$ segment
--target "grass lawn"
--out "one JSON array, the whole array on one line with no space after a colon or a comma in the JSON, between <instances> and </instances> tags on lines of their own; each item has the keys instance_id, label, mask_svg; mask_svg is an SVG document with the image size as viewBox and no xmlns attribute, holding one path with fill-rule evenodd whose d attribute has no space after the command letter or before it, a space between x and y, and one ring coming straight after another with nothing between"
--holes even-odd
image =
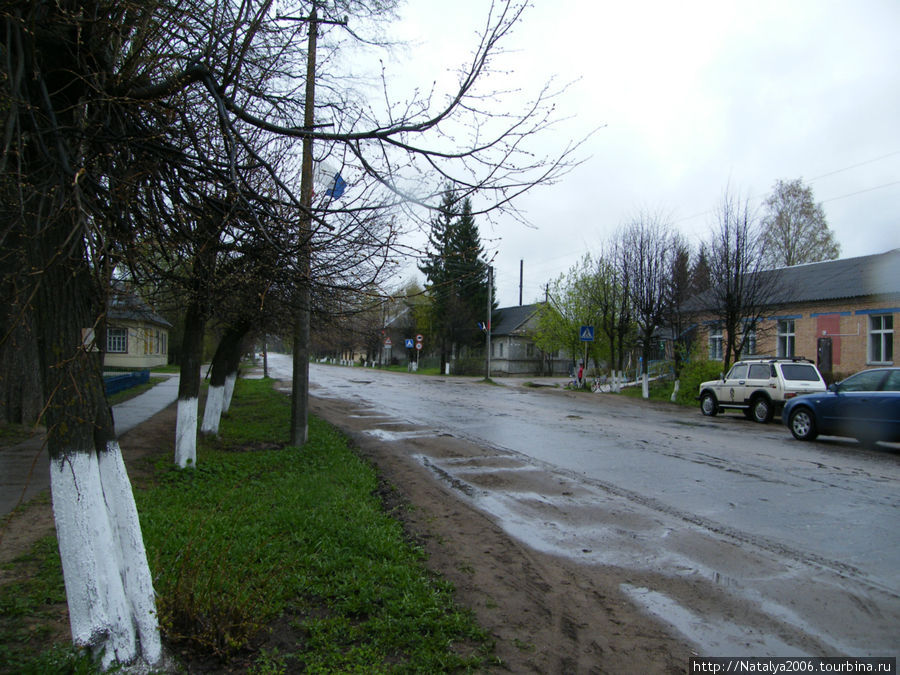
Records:
<instances>
[{"instance_id":1,"label":"grass lawn","mask_svg":"<svg viewBox=\"0 0 900 675\"><path fill-rule=\"evenodd\" d=\"M482 669L492 662L490 639L475 623L470 612L453 604L453 587L426 569L421 549L407 541L400 525L383 507L374 470L356 457L339 431L311 417L308 445L301 449L286 445L290 413L288 398L272 389L272 380L238 380L231 411L222 421L220 440L203 441L198 449L198 467L179 471L168 458L158 460L150 487L135 492L158 599L158 610L165 641L172 651L192 663L244 664L246 672L441 672ZM67 666L55 672L81 672L86 662L61 645L39 654L21 648L23 617L31 617L29 630L34 631L45 605L65 601L54 537L50 537L16 563L37 570L28 584L0 586L0 630L0 665L0 672L47 672L61 659Z\"/></svg>"}]
</instances>

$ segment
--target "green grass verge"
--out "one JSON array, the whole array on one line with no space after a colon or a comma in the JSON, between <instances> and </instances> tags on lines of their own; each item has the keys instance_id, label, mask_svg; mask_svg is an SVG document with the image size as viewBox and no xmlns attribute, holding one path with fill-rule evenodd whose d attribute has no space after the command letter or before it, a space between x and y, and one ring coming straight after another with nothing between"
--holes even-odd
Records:
<instances>
[{"instance_id":1,"label":"green grass verge","mask_svg":"<svg viewBox=\"0 0 900 675\"><path fill-rule=\"evenodd\" d=\"M405 540L401 525L383 509L374 470L355 455L340 432L314 417L310 419L309 442L302 449L286 446L290 413L288 397L273 390L271 380L238 380L231 412L222 420L221 439L201 442L197 468L177 471L167 459L158 460L154 487L135 492L158 599L160 621L167 643L183 654L215 656L225 663L238 658L254 673L301 669L307 672L440 672L483 669L491 660L491 642L468 611L454 604L452 585L426 570L423 551ZM49 566L53 593L40 589L0 588L0 608L32 613L46 595L55 604L64 598L54 538L32 553ZM42 655L12 654L18 634L0 631L0 662L17 663L13 672L42 672L39 665L63 655L74 668L78 663L62 646Z\"/></svg>"},{"instance_id":2,"label":"green grass verge","mask_svg":"<svg viewBox=\"0 0 900 675\"><path fill-rule=\"evenodd\" d=\"M659 401L670 402L672 393L674 388L674 382L671 380L658 380L648 383L648 389L649 399ZM621 393L626 396L632 398L643 398L642 384L623 388Z\"/></svg>"},{"instance_id":3,"label":"green grass verge","mask_svg":"<svg viewBox=\"0 0 900 675\"><path fill-rule=\"evenodd\" d=\"M65 605L66 599L58 550L55 536L48 536L39 540L28 553L5 565L4 569L27 570L26 578L18 583L0 586L0 672L21 674L32 673L36 675L47 673L86 673L94 671L87 655L79 654L69 644L56 644L47 649L47 639L53 637L54 622L59 622L61 614L60 608Z\"/></svg>"}]
</instances>

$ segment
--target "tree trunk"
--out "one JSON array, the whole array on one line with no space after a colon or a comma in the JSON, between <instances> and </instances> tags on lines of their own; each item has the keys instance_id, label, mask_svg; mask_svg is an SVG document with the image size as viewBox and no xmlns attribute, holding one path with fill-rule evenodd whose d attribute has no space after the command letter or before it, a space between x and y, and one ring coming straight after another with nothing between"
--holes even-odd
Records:
<instances>
[{"instance_id":1,"label":"tree trunk","mask_svg":"<svg viewBox=\"0 0 900 675\"><path fill-rule=\"evenodd\" d=\"M217 435L221 416L229 408L240 357L242 341L249 329L245 324L234 327L229 327L222 336L212 361L212 370L201 429L201 434Z\"/></svg>"},{"instance_id":2,"label":"tree trunk","mask_svg":"<svg viewBox=\"0 0 900 675\"><path fill-rule=\"evenodd\" d=\"M3 305L0 309L0 420L14 424L35 424L43 407L37 352L31 308L27 306L27 276L23 274L17 263L24 255L20 233L13 231L7 235L0 258L0 268L4 268L4 273L0 278L0 296L3 300Z\"/></svg>"},{"instance_id":3,"label":"tree trunk","mask_svg":"<svg viewBox=\"0 0 900 675\"><path fill-rule=\"evenodd\" d=\"M239 340L234 341L232 348L227 355L225 387L223 409L223 414L229 411L240 364L242 354L246 345L244 341L249 330L249 325ZM266 369L264 369L265 376L268 376Z\"/></svg>"},{"instance_id":4,"label":"tree trunk","mask_svg":"<svg viewBox=\"0 0 900 675\"><path fill-rule=\"evenodd\" d=\"M43 394L47 403L44 416L50 457L51 495L74 645L91 649L104 668L115 662L128 663L140 657L152 665L161 659L161 646L156 617L155 598L134 499L114 430L112 412L105 399L101 354L92 340L85 345L84 335L103 334L102 329L92 333L83 329L101 328L96 320L102 305L90 279L84 253L76 243L64 254L69 229L65 220L47 225L30 245L30 269L41 271L34 301L35 332Z\"/></svg>"},{"instance_id":5,"label":"tree trunk","mask_svg":"<svg viewBox=\"0 0 900 675\"><path fill-rule=\"evenodd\" d=\"M205 327L205 317L197 301L192 301L186 311L177 409L176 432L175 463L181 468L196 466L196 453L199 391L201 378L202 350Z\"/></svg>"},{"instance_id":6,"label":"tree trunk","mask_svg":"<svg viewBox=\"0 0 900 675\"><path fill-rule=\"evenodd\" d=\"M13 424L33 425L37 422L42 408L43 399L40 384L38 360L30 314L25 312L14 302L7 311L8 322L0 323L0 420Z\"/></svg>"}]
</instances>

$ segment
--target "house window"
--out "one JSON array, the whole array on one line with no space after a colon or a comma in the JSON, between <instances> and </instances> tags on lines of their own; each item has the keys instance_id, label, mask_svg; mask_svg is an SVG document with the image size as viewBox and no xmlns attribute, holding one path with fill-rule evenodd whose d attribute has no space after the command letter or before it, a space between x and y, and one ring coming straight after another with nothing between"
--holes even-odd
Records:
<instances>
[{"instance_id":1,"label":"house window","mask_svg":"<svg viewBox=\"0 0 900 675\"><path fill-rule=\"evenodd\" d=\"M870 316L869 327L869 363L893 363L893 314L886 314L884 315L874 315Z\"/></svg>"},{"instance_id":2,"label":"house window","mask_svg":"<svg viewBox=\"0 0 900 675\"><path fill-rule=\"evenodd\" d=\"M743 346L741 354L741 358L751 357L757 355L756 344L756 329L748 329L744 331L743 342Z\"/></svg>"},{"instance_id":3,"label":"house window","mask_svg":"<svg viewBox=\"0 0 900 675\"><path fill-rule=\"evenodd\" d=\"M503 356L504 346L503 342L499 343L499 357L502 358Z\"/></svg>"},{"instance_id":4,"label":"house window","mask_svg":"<svg viewBox=\"0 0 900 675\"><path fill-rule=\"evenodd\" d=\"M529 342L526 346L526 357L529 358L533 358L534 356L534 344Z\"/></svg>"},{"instance_id":5,"label":"house window","mask_svg":"<svg viewBox=\"0 0 900 675\"><path fill-rule=\"evenodd\" d=\"M723 334L721 326L711 326L709 330L709 360L723 360Z\"/></svg>"},{"instance_id":6,"label":"house window","mask_svg":"<svg viewBox=\"0 0 900 675\"><path fill-rule=\"evenodd\" d=\"M111 328L113 327L107 329L107 352L112 353L127 353L127 328Z\"/></svg>"},{"instance_id":7,"label":"house window","mask_svg":"<svg viewBox=\"0 0 900 675\"><path fill-rule=\"evenodd\" d=\"M783 358L791 358L795 356L795 329L794 320L779 320L777 326L777 356Z\"/></svg>"}]
</instances>

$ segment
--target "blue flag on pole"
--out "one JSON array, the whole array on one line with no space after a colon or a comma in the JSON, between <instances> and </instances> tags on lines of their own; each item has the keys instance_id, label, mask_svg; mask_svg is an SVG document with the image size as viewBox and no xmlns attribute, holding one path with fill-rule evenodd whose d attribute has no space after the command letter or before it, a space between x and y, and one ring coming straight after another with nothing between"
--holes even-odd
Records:
<instances>
[{"instance_id":1,"label":"blue flag on pole","mask_svg":"<svg viewBox=\"0 0 900 675\"><path fill-rule=\"evenodd\" d=\"M338 199L343 195L346 187L346 182L338 172L334 177L334 181L332 187L325 193L332 199Z\"/></svg>"}]
</instances>

